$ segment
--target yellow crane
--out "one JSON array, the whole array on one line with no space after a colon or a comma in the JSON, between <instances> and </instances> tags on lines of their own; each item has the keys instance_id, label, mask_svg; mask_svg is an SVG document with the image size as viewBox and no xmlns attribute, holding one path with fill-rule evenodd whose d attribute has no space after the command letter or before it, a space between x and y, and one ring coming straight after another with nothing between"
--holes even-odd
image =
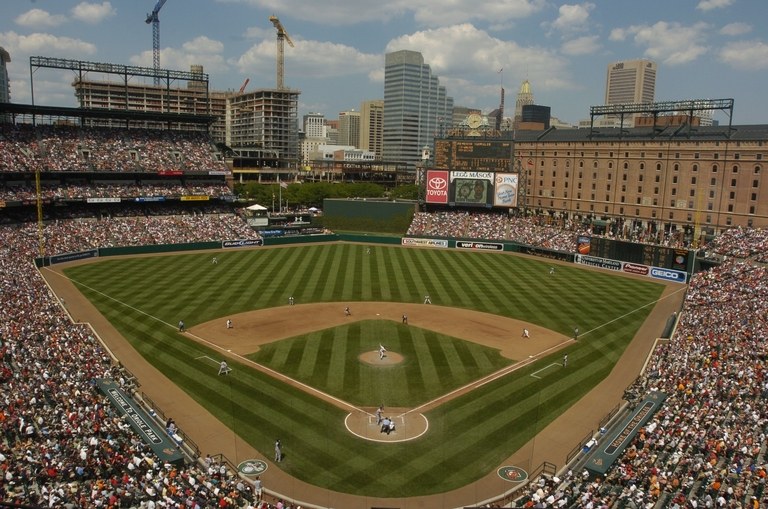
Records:
<instances>
[{"instance_id":1,"label":"yellow crane","mask_svg":"<svg viewBox=\"0 0 768 509\"><path fill-rule=\"evenodd\" d=\"M294 43L288 35L280 21L276 16L273 15L268 18L272 23L277 31L277 89L284 89L284 42L288 42L291 47L294 47Z\"/></svg>"}]
</instances>

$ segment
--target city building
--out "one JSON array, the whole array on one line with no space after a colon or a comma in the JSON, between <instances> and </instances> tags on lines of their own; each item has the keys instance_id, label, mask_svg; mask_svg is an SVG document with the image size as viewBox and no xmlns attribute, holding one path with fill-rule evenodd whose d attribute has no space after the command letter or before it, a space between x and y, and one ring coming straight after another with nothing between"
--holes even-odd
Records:
<instances>
[{"instance_id":1,"label":"city building","mask_svg":"<svg viewBox=\"0 0 768 509\"><path fill-rule=\"evenodd\" d=\"M384 100L370 100L361 103L360 114L360 124L359 145L360 149L374 153L375 159L381 160L383 156L383 122Z\"/></svg>"},{"instance_id":2,"label":"city building","mask_svg":"<svg viewBox=\"0 0 768 509\"><path fill-rule=\"evenodd\" d=\"M10 81L7 69L7 63L11 62L10 54L2 47L0 47L0 102L10 102Z\"/></svg>"},{"instance_id":3,"label":"city building","mask_svg":"<svg viewBox=\"0 0 768 509\"><path fill-rule=\"evenodd\" d=\"M325 119L325 131L326 135L327 143L333 145L338 145L339 137L339 119Z\"/></svg>"},{"instance_id":4,"label":"city building","mask_svg":"<svg viewBox=\"0 0 768 509\"><path fill-rule=\"evenodd\" d=\"M453 98L447 95L445 87L440 85L438 77L432 73L430 66L425 63L421 53L408 50L386 53L385 60L383 130L383 155L385 160L403 162L414 168L422 162L422 150L424 146L433 147L435 137L439 135L441 123L453 117Z\"/></svg>"},{"instance_id":5,"label":"city building","mask_svg":"<svg viewBox=\"0 0 768 509\"><path fill-rule=\"evenodd\" d=\"M535 129L544 130L549 129L550 125L551 109L549 106L530 104L523 105L520 120L515 127L518 129Z\"/></svg>"},{"instance_id":6,"label":"city building","mask_svg":"<svg viewBox=\"0 0 768 509\"><path fill-rule=\"evenodd\" d=\"M375 160L375 154L369 151L363 150L353 146L333 145L320 145L314 151L310 153L310 161L334 161L357 162L371 162Z\"/></svg>"},{"instance_id":7,"label":"city building","mask_svg":"<svg viewBox=\"0 0 768 509\"><path fill-rule=\"evenodd\" d=\"M468 117L473 114L482 115L482 111L480 109L461 106L454 106L453 112L452 119L444 124L444 131L452 127L457 126L465 126Z\"/></svg>"},{"instance_id":8,"label":"city building","mask_svg":"<svg viewBox=\"0 0 768 509\"><path fill-rule=\"evenodd\" d=\"M323 114L311 112L303 116L303 130L306 138L322 139L326 139L326 133L325 118Z\"/></svg>"},{"instance_id":9,"label":"city building","mask_svg":"<svg viewBox=\"0 0 768 509\"><path fill-rule=\"evenodd\" d=\"M237 153L239 149L261 152L265 162L259 165L274 168L294 168L299 159L298 126L298 106L299 90L284 89L261 89L232 96L227 100L227 134L226 145L233 148Z\"/></svg>"},{"instance_id":10,"label":"city building","mask_svg":"<svg viewBox=\"0 0 768 509\"><path fill-rule=\"evenodd\" d=\"M768 183L763 182L768 156L768 125L718 126L690 126L670 125L663 127L573 129L551 129L547 131L517 131L515 138L515 165L527 175L525 205L530 210L558 217L583 218L605 221L631 221L635 226L652 229L700 231L704 234L719 232L734 226L768 227L768 203L763 194Z\"/></svg>"},{"instance_id":11,"label":"city building","mask_svg":"<svg viewBox=\"0 0 768 509\"><path fill-rule=\"evenodd\" d=\"M640 59L615 62L608 65L607 69L605 95L605 105L610 105L634 103L649 103L655 101L655 87L657 67L656 63L650 60Z\"/></svg>"},{"instance_id":12,"label":"city building","mask_svg":"<svg viewBox=\"0 0 768 509\"><path fill-rule=\"evenodd\" d=\"M159 113L172 113L216 116L216 119L209 129L212 138L215 142L224 143L226 139L226 121L227 99L235 94L231 91L208 91L208 79L203 75L203 67L199 65L191 65L189 74L192 78L199 76L200 80L189 79L184 87L169 87L115 79L113 74L112 79L100 81L95 80L76 78L73 83L79 106L84 108L120 110ZM104 126L116 126L117 121L108 119L101 121L91 119L88 124ZM146 122L144 128L165 128L163 124Z\"/></svg>"},{"instance_id":13,"label":"city building","mask_svg":"<svg viewBox=\"0 0 768 509\"><path fill-rule=\"evenodd\" d=\"M534 105L534 98L532 88L530 83L527 79L522 82L516 98L515 109L513 124L516 127L522 121L523 107L527 105Z\"/></svg>"},{"instance_id":14,"label":"city building","mask_svg":"<svg viewBox=\"0 0 768 509\"><path fill-rule=\"evenodd\" d=\"M339 127L338 144L348 146L359 147L360 143L360 112L353 110L339 112Z\"/></svg>"}]
</instances>

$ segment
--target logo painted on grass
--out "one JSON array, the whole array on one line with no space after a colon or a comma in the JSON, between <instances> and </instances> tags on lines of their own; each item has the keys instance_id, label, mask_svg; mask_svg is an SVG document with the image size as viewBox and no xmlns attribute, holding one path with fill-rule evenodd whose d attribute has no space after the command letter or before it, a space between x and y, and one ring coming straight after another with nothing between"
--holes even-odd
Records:
<instances>
[{"instance_id":1,"label":"logo painted on grass","mask_svg":"<svg viewBox=\"0 0 768 509\"><path fill-rule=\"evenodd\" d=\"M248 476L254 476L259 475L266 471L268 467L267 463L261 460L247 460L240 463L237 468L239 473Z\"/></svg>"},{"instance_id":2,"label":"logo painted on grass","mask_svg":"<svg viewBox=\"0 0 768 509\"><path fill-rule=\"evenodd\" d=\"M524 470L518 467L512 466L506 466L498 469L497 474L503 479L507 481L514 482L520 482L526 480L528 477L528 473Z\"/></svg>"}]
</instances>

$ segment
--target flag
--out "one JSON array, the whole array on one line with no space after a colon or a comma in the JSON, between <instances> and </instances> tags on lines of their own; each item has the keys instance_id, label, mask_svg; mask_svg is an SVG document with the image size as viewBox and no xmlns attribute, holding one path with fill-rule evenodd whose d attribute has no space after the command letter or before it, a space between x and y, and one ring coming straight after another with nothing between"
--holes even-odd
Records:
<instances>
[{"instance_id":1,"label":"flag","mask_svg":"<svg viewBox=\"0 0 768 509\"><path fill-rule=\"evenodd\" d=\"M284 182L280 181L282 182L279 183L280 187L287 189L288 188L288 184Z\"/></svg>"},{"instance_id":2,"label":"flag","mask_svg":"<svg viewBox=\"0 0 768 509\"><path fill-rule=\"evenodd\" d=\"M497 71L497 73L501 73L503 71L503 67L501 68Z\"/></svg>"}]
</instances>

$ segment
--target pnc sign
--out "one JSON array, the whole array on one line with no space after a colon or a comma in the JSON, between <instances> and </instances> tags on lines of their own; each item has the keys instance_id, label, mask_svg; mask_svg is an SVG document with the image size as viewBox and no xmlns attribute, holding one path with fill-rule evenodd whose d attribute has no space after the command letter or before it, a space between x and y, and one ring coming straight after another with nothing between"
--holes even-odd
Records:
<instances>
[{"instance_id":1,"label":"pnc sign","mask_svg":"<svg viewBox=\"0 0 768 509\"><path fill-rule=\"evenodd\" d=\"M448 199L449 171L428 170L426 180L426 203L448 204Z\"/></svg>"}]
</instances>

